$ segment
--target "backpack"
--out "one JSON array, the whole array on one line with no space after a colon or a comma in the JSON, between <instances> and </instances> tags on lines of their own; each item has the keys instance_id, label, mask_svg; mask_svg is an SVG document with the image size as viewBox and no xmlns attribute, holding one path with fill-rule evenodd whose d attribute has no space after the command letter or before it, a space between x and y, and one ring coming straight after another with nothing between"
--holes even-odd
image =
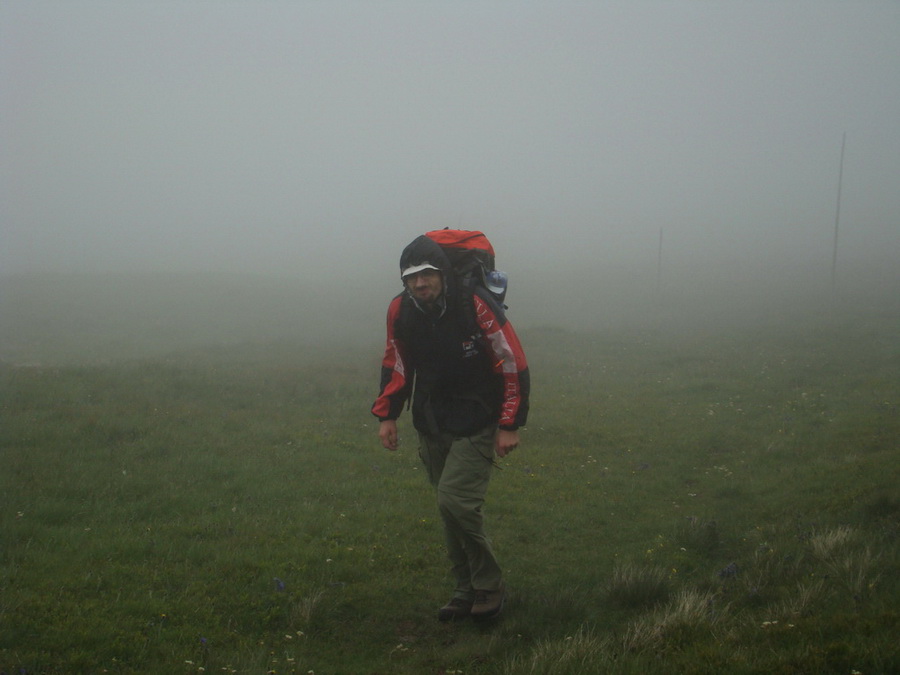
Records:
<instances>
[{"instance_id":1,"label":"backpack","mask_svg":"<svg viewBox=\"0 0 900 675\"><path fill-rule=\"evenodd\" d=\"M477 284L487 289L503 308L508 308L504 303L507 287L507 275L495 268L495 255L493 247L487 237L480 231L445 229L426 232L425 235L440 245L450 262L456 275L461 290L466 291L465 296L470 296Z\"/></svg>"}]
</instances>

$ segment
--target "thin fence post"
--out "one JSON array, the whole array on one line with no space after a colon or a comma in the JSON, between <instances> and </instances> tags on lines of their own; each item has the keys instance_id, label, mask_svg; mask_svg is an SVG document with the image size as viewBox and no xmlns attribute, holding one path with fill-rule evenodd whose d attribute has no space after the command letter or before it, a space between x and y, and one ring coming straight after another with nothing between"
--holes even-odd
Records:
<instances>
[{"instance_id":1,"label":"thin fence post","mask_svg":"<svg viewBox=\"0 0 900 675\"><path fill-rule=\"evenodd\" d=\"M658 305L662 306L661 279L663 243L663 228L660 226L659 232L658 255L656 289L657 301Z\"/></svg>"},{"instance_id":2,"label":"thin fence post","mask_svg":"<svg viewBox=\"0 0 900 675\"><path fill-rule=\"evenodd\" d=\"M833 243L833 250L831 272L831 278L832 304L836 302L837 280L837 261L839 234L839 228L841 205L842 181L846 135L845 131L842 138L839 168L839 172L837 189L835 221Z\"/></svg>"}]
</instances>

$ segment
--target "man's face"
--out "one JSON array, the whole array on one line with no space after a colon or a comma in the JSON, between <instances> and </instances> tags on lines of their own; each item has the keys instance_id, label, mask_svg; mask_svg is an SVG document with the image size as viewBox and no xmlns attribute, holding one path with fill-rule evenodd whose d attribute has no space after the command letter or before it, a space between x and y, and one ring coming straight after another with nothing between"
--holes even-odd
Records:
<instances>
[{"instance_id":1,"label":"man's face","mask_svg":"<svg viewBox=\"0 0 900 675\"><path fill-rule=\"evenodd\" d=\"M440 296L443 290L443 285L441 273L437 270L431 269L427 269L416 273L406 276L404 280L407 288L415 299L419 302L425 304L430 304L435 302Z\"/></svg>"}]
</instances>

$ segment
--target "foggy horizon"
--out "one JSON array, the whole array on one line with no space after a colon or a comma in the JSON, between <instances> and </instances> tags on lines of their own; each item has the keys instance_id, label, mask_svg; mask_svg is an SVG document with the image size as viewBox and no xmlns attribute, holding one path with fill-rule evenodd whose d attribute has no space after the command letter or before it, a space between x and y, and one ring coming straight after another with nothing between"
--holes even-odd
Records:
<instances>
[{"instance_id":1,"label":"foggy horizon","mask_svg":"<svg viewBox=\"0 0 900 675\"><path fill-rule=\"evenodd\" d=\"M0 5L0 94L4 99L0 270L4 272L211 271L313 275L339 265L392 274L402 246L422 231L448 226L483 230L497 243L499 263L529 269L562 263L655 264L660 228L665 232L665 255L675 266L767 258L830 265L842 137L846 134L838 255L849 260L900 258L900 4L889 2L700 3L696 2L465 2L69 3L13 1Z\"/></svg>"}]
</instances>

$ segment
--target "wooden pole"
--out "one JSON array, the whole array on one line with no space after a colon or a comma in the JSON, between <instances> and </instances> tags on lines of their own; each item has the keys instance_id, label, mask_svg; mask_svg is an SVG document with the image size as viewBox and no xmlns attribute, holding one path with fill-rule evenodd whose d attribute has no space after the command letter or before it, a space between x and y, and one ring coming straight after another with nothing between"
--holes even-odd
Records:
<instances>
[{"instance_id":1,"label":"wooden pole","mask_svg":"<svg viewBox=\"0 0 900 675\"><path fill-rule=\"evenodd\" d=\"M657 276L656 291L658 304L662 305L661 286L662 253L663 251L663 228L660 226L659 233L658 253Z\"/></svg>"},{"instance_id":2,"label":"wooden pole","mask_svg":"<svg viewBox=\"0 0 900 675\"><path fill-rule=\"evenodd\" d=\"M837 277L837 261L839 234L839 227L841 204L842 181L846 135L845 131L842 138L839 169L836 204L835 224L834 228L833 247L832 265L831 270L832 292L832 301L836 299Z\"/></svg>"}]
</instances>

